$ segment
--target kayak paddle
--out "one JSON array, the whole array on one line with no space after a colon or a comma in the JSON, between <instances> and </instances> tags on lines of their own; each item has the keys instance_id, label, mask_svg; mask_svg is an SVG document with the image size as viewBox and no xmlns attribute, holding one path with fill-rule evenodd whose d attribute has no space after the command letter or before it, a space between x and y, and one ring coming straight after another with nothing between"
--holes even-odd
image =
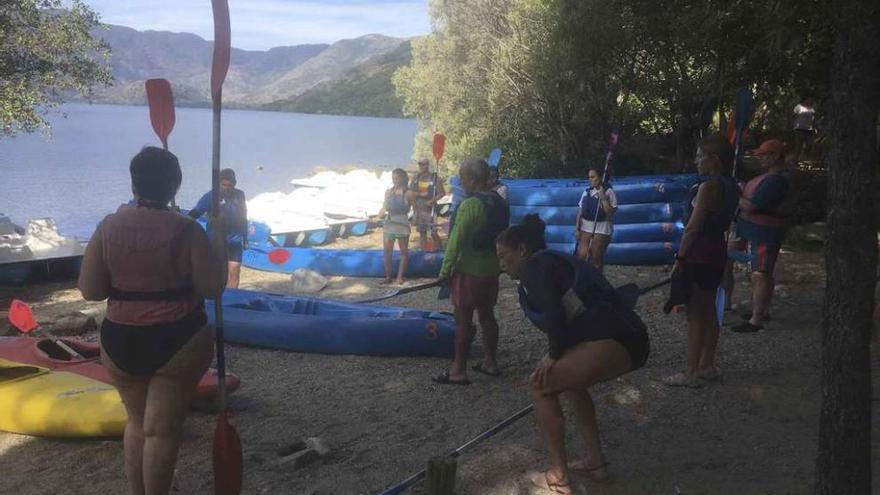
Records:
<instances>
[{"instance_id":1,"label":"kayak paddle","mask_svg":"<svg viewBox=\"0 0 880 495\"><path fill-rule=\"evenodd\" d=\"M439 169L439 162L443 155L445 150L445 135L441 133L435 133L433 138L433 142L432 151L436 161Z\"/></svg>"},{"instance_id":2,"label":"kayak paddle","mask_svg":"<svg viewBox=\"0 0 880 495\"><path fill-rule=\"evenodd\" d=\"M735 179L737 170L740 151L742 147L742 136L745 129L748 125L754 114L754 101L751 90L747 88L741 88L737 91L736 98L735 121L734 156L734 161L732 175Z\"/></svg>"},{"instance_id":3,"label":"kayak paddle","mask_svg":"<svg viewBox=\"0 0 880 495\"><path fill-rule=\"evenodd\" d=\"M229 422L229 413L226 402L225 363L222 305L222 293L214 301L219 403L219 412L215 431L213 447L214 495L239 495L241 491L243 472L242 452L241 441L237 431ZM219 218L220 211L219 194L222 88L229 66L231 43L229 11L227 0L212 0L214 27L214 44L211 79L212 112L213 120L212 161L212 222ZM221 253L220 259L226 260L225 253Z\"/></svg>"},{"instance_id":4,"label":"kayak paddle","mask_svg":"<svg viewBox=\"0 0 880 495\"><path fill-rule=\"evenodd\" d=\"M32 310L28 304L18 299L13 299L11 303L8 318L11 324L21 332L27 334L40 326L35 320ZM73 357L78 358L84 358L81 354L60 339L54 338L50 332L43 328L42 334L47 336L50 341Z\"/></svg>"},{"instance_id":5,"label":"kayak paddle","mask_svg":"<svg viewBox=\"0 0 880 495\"><path fill-rule=\"evenodd\" d=\"M168 149L168 138L175 124L175 110L172 91L169 81L165 79L149 79L145 81L145 87L151 123L154 131L162 143L164 150Z\"/></svg>"},{"instance_id":6,"label":"kayak paddle","mask_svg":"<svg viewBox=\"0 0 880 495\"><path fill-rule=\"evenodd\" d=\"M439 164L445 150L445 135L441 133L435 133L433 138L432 149L433 156L435 157L436 169L432 176L434 196L431 200L436 200L438 175L440 171ZM428 250L432 251L440 246L434 246L434 240L437 235L432 232L436 232L433 226L436 222L436 215L437 209L434 204L431 209L431 230L432 234L428 245Z\"/></svg>"},{"instance_id":7,"label":"kayak paddle","mask_svg":"<svg viewBox=\"0 0 880 495\"><path fill-rule=\"evenodd\" d=\"M487 162L490 167L497 168L501 158L502 152L500 148L493 148L490 153Z\"/></svg>"},{"instance_id":8,"label":"kayak paddle","mask_svg":"<svg viewBox=\"0 0 880 495\"><path fill-rule=\"evenodd\" d=\"M387 299L408 293L419 291L425 289L439 286L440 282L435 280L431 282L427 283L398 289L382 296L356 301L358 303L371 303Z\"/></svg>"}]
</instances>

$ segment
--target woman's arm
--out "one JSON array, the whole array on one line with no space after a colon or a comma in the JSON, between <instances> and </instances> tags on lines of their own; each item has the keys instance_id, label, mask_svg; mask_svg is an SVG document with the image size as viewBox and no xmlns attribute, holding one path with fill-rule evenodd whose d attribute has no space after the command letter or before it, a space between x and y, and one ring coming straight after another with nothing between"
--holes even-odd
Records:
<instances>
[{"instance_id":1,"label":"woman's arm","mask_svg":"<svg viewBox=\"0 0 880 495\"><path fill-rule=\"evenodd\" d=\"M98 301L106 299L109 295L111 287L111 281L109 272L104 262L102 223L96 230L87 245L83 258L80 272L78 280L78 287L84 299L91 301Z\"/></svg>"},{"instance_id":2,"label":"woman's arm","mask_svg":"<svg viewBox=\"0 0 880 495\"><path fill-rule=\"evenodd\" d=\"M213 250L207 235L201 227L194 223L189 228L190 263L192 268L192 280L195 291L201 296L207 298L215 298L223 292L227 281L227 264L224 259L220 259L216 254L217 250L225 250L225 233L219 232L215 233Z\"/></svg>"},{"instance_id":3,"label":"woman's arm","mask_svg":"<svg viewBox=\"0 0 880 495\"><path fill-rule=\"evenodd\" d=\"M560 359L564 350L564 338L566 319L565 310L562 301L562 295L565 291L556 285L562 278L558 271L563 268L542 258L550 258L547 256L539 256L528 261L522 266L521 281L528 295L529 302L544 315L549 347L548 354L551 359Z\"/></svg>"},{"instance_id":4,"label":"woman's arm","mask_svg":"<svg viewBox=\"0 0 880 495\"><path fill-rule=\"evenodd\" d=\"M706 218L713 206L718 203L721 191L719 182L711 181L702 183L699 187L695 200L694 209L682 236L678 253L677 258L685 258L690 248L695 240L703 229Z\"/></svg>"},{"instance_id":5,"label":"woman's arm","mask_svg":"<svg viewBox=\"0 0 880 495\"><path fill-rule=\"evenodd\" d=\"M611 217L615 213L617 209L617 205L616 196L613 190L607 189L607 191L604 187L599 190L600 204L607 217Z\"/></svg>"}]
</instances>

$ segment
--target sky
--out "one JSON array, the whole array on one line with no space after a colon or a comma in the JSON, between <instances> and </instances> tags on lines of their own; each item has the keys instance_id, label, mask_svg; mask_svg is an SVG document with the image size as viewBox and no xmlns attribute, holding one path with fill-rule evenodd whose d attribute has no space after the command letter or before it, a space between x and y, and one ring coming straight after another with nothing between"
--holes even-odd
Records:
<instances>
[{"instance_id":1,"label":"sky","mask_svg":"<svg viewBox=\"0 0 880 495\"><path fill-rule=\"evenodd\" d=\"M431 30L427 9L427 0L229 0L233 47L261 51L276 46L285 46L312 43L328 43L374 33L398 37L407 37L425 34ZM99 14L103 23L122 25L139 30L157 30L194 33L208 40L213 39L213 20L210 0L82 0Z\"/></svg>"}]
</instances>

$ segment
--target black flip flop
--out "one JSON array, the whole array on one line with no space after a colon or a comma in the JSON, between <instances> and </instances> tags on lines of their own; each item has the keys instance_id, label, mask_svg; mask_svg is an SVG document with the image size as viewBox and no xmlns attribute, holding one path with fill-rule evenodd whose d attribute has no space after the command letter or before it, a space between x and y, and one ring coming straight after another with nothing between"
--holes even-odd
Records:
<instances>
[{"instance_id":1,"label":"black flip flop","mask_svg":"<svg viewBox=\"0 0 880 495\"><path fill-rule=\"evenodd\" d=\"M484 368L481 362L472 366L472 370L492 377L499 377L501 374L500 370L496 370L492 372Z\"/></svg>"},{"instance_id":2,"label":"black flip flop","mask_svg":"<svg viewBox=\"0 0 880 495\"><path fill-rule=\"evenodd\" d=\"M739 333L754 333L763 330L764 326L754 325L749 322L745 322L741 324L733 327L732 326L731 331Z\"/></svg>"},{"instance_id":3,"label":"black flip flop","mask_svg":"<svg viewBox=\"0 0 880 495\"><path fill-rule=\"evenodd\" d=\"M444 385L455 385L464 386L472 384L469 380L454 380L450 379L449 372L448 370L444 370L441 374L431 379L436 383Z\"/></svg>"}]
</instances>

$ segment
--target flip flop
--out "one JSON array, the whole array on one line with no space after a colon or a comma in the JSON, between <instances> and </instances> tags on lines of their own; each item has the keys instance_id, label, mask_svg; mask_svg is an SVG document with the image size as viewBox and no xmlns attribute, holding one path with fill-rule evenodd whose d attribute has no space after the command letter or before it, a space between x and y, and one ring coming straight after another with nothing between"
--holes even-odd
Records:
<instances>
[{"instance_id":1,"label":"flip flop","mask_svg":"<svg viewBox=\"0 0 880 495\"><path fill-rule=\"evenodd\" d=\"M492 377L498 377L501 375L500 370L496 369L495 371L490 371L483 367L482 363L479 363L472 366L472 370Z\"/></svg>"},{"instance_id":2,"label":"flip flop","mask_svg":"<svg viewBox=\"0 0 880 495\"><path fill-rule=\"evenodd\" d=\"M464 386L472 384L469 380L454 380L450 379L449 372L448 370L444 370L441 374L431 379L436 383L444 385L455 385Z\"/></svg>"},{"instance_id":3,"label":"flip flop","mask_svg":"<svg viewBox=\"0 0 880 495\"><path fill-rule=\"evenodd\" d=\"M748 321L733 327L732 326L731 331L739 333L754 333L764 329L763 325L754 325Z\"/></svg>"},{"instance_id":4,"label":"flip flop","mask_svg":"<svg viewBox=\"0 0 880 495\"><path fill-rule=\"evenodd\" d=\"M663 378L662 383L668 386L674 387L695 388L701 388L703 384L699 382L695 376L687 377L687 375L682 372Z\"/></svg>"}]
</instances>

